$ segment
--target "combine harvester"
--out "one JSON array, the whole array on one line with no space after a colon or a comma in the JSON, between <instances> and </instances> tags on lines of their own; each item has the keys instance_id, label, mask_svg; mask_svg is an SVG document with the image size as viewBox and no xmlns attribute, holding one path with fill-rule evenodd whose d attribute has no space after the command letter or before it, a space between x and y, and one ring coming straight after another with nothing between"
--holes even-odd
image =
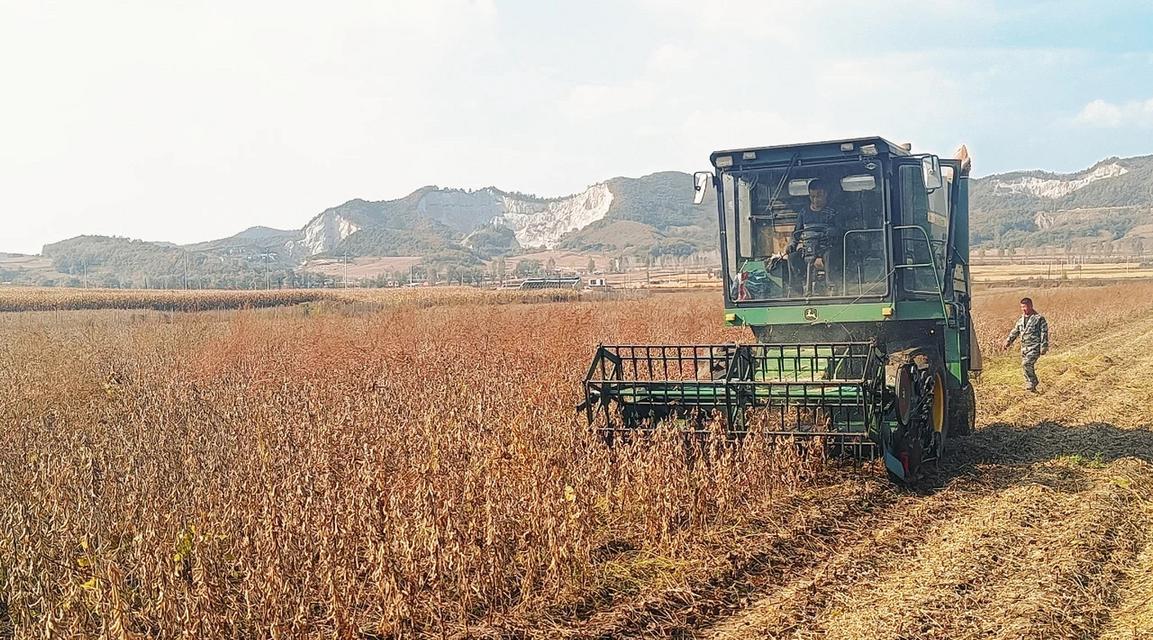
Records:
<instances>
[{"instance_id":1,"label":"combine harvester","mask_svg":"<svg viewBox=\"0 0 1153 640\"><path fill-rule=\"evenodd\" d=\"M600 345L584 380L584 410L609 442L666 422L698 434L722 427L731 438L756 433L772 437L821 439L831 450L867 457L881 456L895 481L912 482L943 455L946 436L967 434L973 427L976 409L971 374L980 368L980 355L972 335L968 229L968 156L963 146L954 160L912 153L909 145L897 145L879 137L715 152L710 159L715 171L694 174L697 204L714 188L718 205L726 326L750 326L755 343L700 345Z\"/></svg>"}]
</instances>

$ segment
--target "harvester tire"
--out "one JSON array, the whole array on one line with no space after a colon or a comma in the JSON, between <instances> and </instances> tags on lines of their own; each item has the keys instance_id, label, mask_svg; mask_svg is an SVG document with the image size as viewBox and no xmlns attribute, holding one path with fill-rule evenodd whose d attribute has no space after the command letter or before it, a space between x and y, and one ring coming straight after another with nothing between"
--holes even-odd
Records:
<instances>
[{"instance_id":1,"label":"harvester tire","mask_svg":"<svg viewBox=\"0 0 1153 640\"><path fill-rule=\"evenodd\" d=\"M929 470L938 465L944 453L955 391L949 387L947 371L941 365L935 349L916 346L889 353L887 378L894 391L894 409L904 434L895 444L894 455L908 455L910 462L907 466L911 476L903 480L903 484L914 484ZM928 407L923 404L926 394L931 394Z\"/></svg>"},{"instance_id":2,"label":"harvester tire","mask_svg":"<svg viewBox=\"0 0 1153 640\"><path fill-rule=\"evenodd\" d=\"M933 369L934 384L932 408L930 412L930 427L935 432L934 441L934 452L935 456L934 465L940 465L940 460L944 457L946 442L949 435L949 412L953 404L955 404L953 391L945 381L948 375L938 367Z\"/></svg>"},{"instance_id":3,"label":"harvester tire","mask_svg":"<svg viewBox=\"0 0 1153 640\"><path fill-rule=\"evenodd\" d=\"M971 383L953 392L949 406L948 435L953 436L968 436L975 430L975 419L976 409L975 390Z\"/></svg>"}]
</instances>

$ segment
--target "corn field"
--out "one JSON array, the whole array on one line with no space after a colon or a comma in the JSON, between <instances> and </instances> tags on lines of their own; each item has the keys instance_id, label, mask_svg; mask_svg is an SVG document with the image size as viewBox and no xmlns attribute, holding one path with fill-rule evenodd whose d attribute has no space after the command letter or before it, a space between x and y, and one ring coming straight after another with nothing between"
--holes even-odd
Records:
<instances>
[{"instance_id":1,"label":"corn field","mask_svg":"<svg viewBox=\"0 0 1153 640\"><path fill-rule=\"evenodd\" d=\"M384 306L432 306L469 303L502 304L521 302L544 302L621 297L625 296L567 290L486 290L458 287L441 287L424 289L328 289L238 290L144 290L49 288L17 288L0 288L0 312L126 309L190 312L214 310L250 309L325 302L347 303L352 302L372 303Z\"/></svg>"}]
</instances>

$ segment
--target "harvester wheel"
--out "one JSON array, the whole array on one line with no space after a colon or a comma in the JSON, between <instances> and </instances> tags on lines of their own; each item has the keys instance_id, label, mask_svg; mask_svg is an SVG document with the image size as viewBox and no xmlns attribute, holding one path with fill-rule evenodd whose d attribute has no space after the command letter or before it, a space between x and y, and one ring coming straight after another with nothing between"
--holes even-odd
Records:
<instances>
[{"instance_id":1,"label":"harvester wheel","mask_svg":"<svg viewBox=\"0 0 1153 640\"><path fill-rule=\"evenodd\" d=\"M947 433L950 398L941 370L930 365L925 369L918 371L915 377L916 390L915 395L915 402L919 409L915 411L906 429L905 450L911 462L909 468L910 476L905 483L918 481L927 470L936 467L944 454Z\"/></svg>"},{"instance_id":2,"label":"harvester wheel","mask_svg":"<svg viewBox=\"0 0 1153 640\"><path fill-rule=\"evenodd\" d=\"M933 372L933 394L930 413L930 426L933 431L932 437L935 453L935 462L939 463L944 454L946 439L948 435L948 410L953 403L953 398L944 380L944 376L939 369Z\"/></svg>"},{"instance_id":3,"label":"harvester wheel","mask_svg":"<svg viewBox=\"0 0 1153 640\"><path fill-rule=\"evenodd\" d=\"M950 436L963 436L971 434L975 428L975 419L976 409L975 390L971 383L959 389L952 390L952 401L949 407L949 419L948 432Z\"/></svg>"},{"instance_id":4,"label":"harvester wheel","mask_svg":"<svg viewBox=\"0 0 1153 640\"><path fill-rule=\"evenodd\" d=\"M913 371L912 367L902 366L897 371L895 377L895 388L896 402L895 406L898 420L901 425L908 425L911 416L913 404L914 384Z\"/></svg>"},{"instance_id":5,"label":"harvester wheel","mask_svg":"<svg viewBox=\"0 0 1153 640\"><path fill-rule=\"evenodd\" d=\"M951 397L945 383L946 377L942 368L921 349L914 349L890 355L890 361L897 365L893 375L895 399L894 407L899 428L898 436L891 446L893 454L902 464L905 470L905 478L893 477L905 484L914 483L920 478L930 465L935 465L944 452L947 433Z\"/></svg>"}]
</instances>

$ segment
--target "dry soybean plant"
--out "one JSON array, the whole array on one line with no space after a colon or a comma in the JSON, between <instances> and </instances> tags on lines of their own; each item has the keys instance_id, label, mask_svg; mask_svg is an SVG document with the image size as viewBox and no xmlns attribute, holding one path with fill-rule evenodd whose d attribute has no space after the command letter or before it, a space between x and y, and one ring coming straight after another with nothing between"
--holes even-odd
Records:
<instances>
[{"instance_id":1,"label":"dry soybean plant","mask_svg":"<svg viewBox=\"0 0 1153 640\"><path fill-rule=\"evenodd\" d=\"M124 324L122 311L75 313L72 320L39 323L35 314L10 314L1 329L0 380L7 391L0 414L8 427L0 438L0 593L8 623L22 635L278 636L433 633L481 624L533 625L580 614L582 605L613 602L620 571L636 558L679 557L691 550L696 534L770 507L775 497L795 490L817 471L783 461L780 450L752 439L745 447L715 446L689 454L677 433L613 449L604 447L574 410L579 375L600 339L736 339L717 330L710 298L671 308L664 301L495 306L477 303L352 313L275 314L257 311L183 315L172 321Z\"/></svg>"}]
</instances>

